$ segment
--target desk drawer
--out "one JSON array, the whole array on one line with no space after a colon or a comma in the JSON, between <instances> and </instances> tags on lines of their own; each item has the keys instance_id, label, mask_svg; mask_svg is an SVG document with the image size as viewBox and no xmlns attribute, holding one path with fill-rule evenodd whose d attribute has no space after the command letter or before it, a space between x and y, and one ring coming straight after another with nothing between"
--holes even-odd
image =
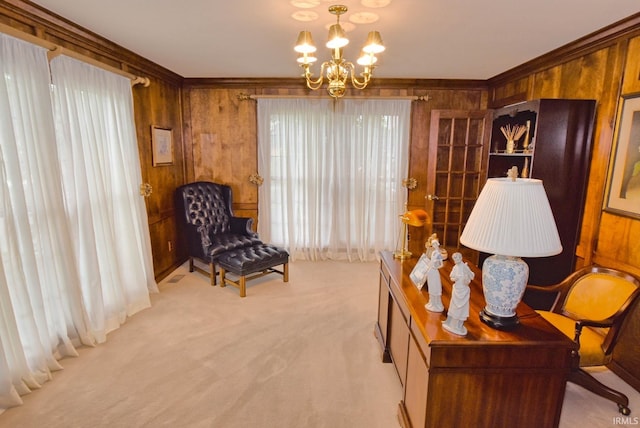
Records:
<instances>
[{"instance_id":1,"label":"desk drawer","mask_svg":"<svg viewBox=\"0 0 640 428\"><path fill-rule=\"evenodd\" d=\"M416 324L416 320L412 318L410 322L410 330L418 351L419 351L428 368L431 364L431 348L428 344L424 336L419 328Z\"/></svg>"},{"instance_id":2,"label":"desk drawer","mask_svg":"<svg viewBox=\"0 0 640 428\"><path fill-rule=\"evenodd\" d=\"M471 345L453 346L449 343L441 343L431 342L430 351L430 365L434 368L454 368L513 370L523 369L530 370L555 371L567 372L570 366L571 358L571 348L549 345L534 344L530 346L511 343L502 345L486 343L478 345Z\"/></svg>"},{"instance_id":3,"label":"desk drawer","mask_svg":"<svg viewBox=\"0 0 640 428\"><path fill-rule=\"evenodd\" d=\"M397 281L394 277L390 277L389 284L390 291L392 296L394 300L398 306L402 314L405 321L406 326L408 327L411 314L406 302L405 297L405 293L401 289Z\"/></svg>"},{"instance_id":4,"label":"desk drawer","mask_svg":"<svg viewBox=\"0 0 640 428\"><path fill-rule=\"evenodd\" d=\"M397 304L393 299L390 303L389 322L389 337L388 341L391 358L395 366L401 382L404 387L406 381L407 357L409 342L409 328Z\"/></svg>"}]
</instances>

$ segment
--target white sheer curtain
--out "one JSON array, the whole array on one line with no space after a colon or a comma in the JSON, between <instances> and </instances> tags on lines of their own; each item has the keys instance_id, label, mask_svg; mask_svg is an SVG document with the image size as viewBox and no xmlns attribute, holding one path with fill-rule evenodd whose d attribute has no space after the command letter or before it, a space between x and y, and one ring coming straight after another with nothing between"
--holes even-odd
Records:
<instances>
[{"instance_id":1,"label":"white sheer curtain","mask_svg":"<svg viewBox=\"0 0 640 428\"><path fill-rule=\"evenodd\" d=\"M128 316L150 305L149 291L157 291L151 259L151 249L145 205L139 193L141 174L135 130L130 80L69 57L58 56L50 64L54 93L54 109L56 116L57 145L62 171L63 186L68 216L72 229L73 250L77 259L85 304L90 317L92 328L99 342L104 341L107 333L122 324Z\"/></svg>"},{"instance_id":2,"label":"white sheer curtain","mask_svg":"<svg viewBox=\"0 0 640 428\"><path fill-rule=\"evenodd\" d=\"M68 247L71 240L63 202L59 165L57 160L54 125L51 107L49 75L46 53L43 49L0 34L0 72L4 78L0 81L0 174L2 178L0 186L0 299L1 316L0 321L0 410L21 403L19 395L39 386L51 376L49 371L61 368L55 360L65 355L77 355L73 345L94 343L84 308L75 261Z\"/></svg>"},{"instance_id":3,"label":"white sheer curtain","mask_svg":"<svg viewBox=\"0 0 640 428\"><path fill-rule=\"evenodd\" d=\"M50 70L45 50L14 38L0 34L0 228L0 411L21 403L21 396L51 378L51 371L61 368L57 360L66 355L77 355L75 347L82 344L91 345L104 340L108 332L124 322L126 316L150 305L148 291L156 291L144 200L137 193L141 178L133 116L130 81L60 56ZM55 80L56 98L55 109L52 98L50 71Z\"/></svg>"},{"instance_id":4,"label":"white sheer curtain","mask_svg":"<svg viewBox=\"0 0 640 428\"><path fill-rule=\"evenodd\" d=\"M344 99L339 101L294 99L258 99L258 170L265 180L259 191L259 232L262 239L287 248L293 258L299 257L310 260L325 259L374 260L381 249L395 249L399 225L398 217L404 209L404 192L400 182L407 176L411 103L407 100L366 100Z\"/></svg>"}]
</instances>

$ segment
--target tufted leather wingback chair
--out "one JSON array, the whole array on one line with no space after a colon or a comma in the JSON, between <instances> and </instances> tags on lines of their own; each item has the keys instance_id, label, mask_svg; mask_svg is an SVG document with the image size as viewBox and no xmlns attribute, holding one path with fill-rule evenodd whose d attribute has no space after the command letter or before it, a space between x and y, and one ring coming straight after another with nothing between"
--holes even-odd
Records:
<instances>
[{"instance_id":1,"label":"tufted leather wingback chair","mask_svg":"<svg viewBox=\"0 0 640 428\"><path fill-rule=\"evenodd\" d=\"M251 246L262 243L257 234L252 231L253 218L235 217L232 210L232 192L230 186L209 182L199 181L180 186L175 191L175 202L179 227L184 236L189 258L189 268L191 272L196 270L210 277L211 285L216 285L216 269L215 262L217 257L226 251ZM194 258L209 265L210 271L208 272L194 264Z\"/></svg>"}]
</instances>

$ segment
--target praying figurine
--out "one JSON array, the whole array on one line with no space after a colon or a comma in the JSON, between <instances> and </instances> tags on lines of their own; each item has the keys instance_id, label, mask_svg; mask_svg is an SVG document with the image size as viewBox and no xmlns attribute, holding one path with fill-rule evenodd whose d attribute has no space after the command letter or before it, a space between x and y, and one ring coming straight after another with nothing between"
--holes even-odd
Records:
<instances>
[{"instance_id":1,"label":"praying figurine","mask_svg":"<svg viewBox=\"0 0 640 428\"><path fill-rule=\"evenodd\" d=\"M441 298L442 292L442 287L439 270L443 265L443 259L442 254L439 248L440 245L438 239L433 239L431 242L432 249L429 260L429 265L426 282L427 282L429 297L429 302L425 305L426 309L432 312L442 312L444 309Z\"/></svg>"},{"instance_id":2,"label":"praying figurine","mask_svg":"<svg viewBox=\"0 0 640 428\"><path fill-rule=\"evenodd\" d=\"M469 309L470 289L469 284L475 275L466 262L463 262L461 253L457 252L451 256L455 264L450 275L451 280L454 281L452 292L451 300L447 315L447 319L443 322L443 328L455 334L463 336L467 334L467 330L463 324L469 315Z\"/></svg>"}]
</instances>

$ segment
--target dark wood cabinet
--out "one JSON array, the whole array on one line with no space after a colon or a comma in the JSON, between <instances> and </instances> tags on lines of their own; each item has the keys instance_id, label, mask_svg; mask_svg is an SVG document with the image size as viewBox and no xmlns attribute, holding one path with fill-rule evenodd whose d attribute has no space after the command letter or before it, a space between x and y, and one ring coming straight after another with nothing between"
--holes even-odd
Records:
<instances>
[{"instance_id":1,"label":"dark wood cabinet","mask_svg":"<svg viewBox=\"0 0 640 428\"><path fill-rule=\"evenodd\" d=\"M575 270L575 255L580 233L591 155L596 104L594 100L540 99L505 107L494 111L488 165L488 177L505 176L508 169L515 164L521 172L527 165L528 177L542 180L555 218L563 248L561 254L551 257L525 259L530 268L529 283L540 285L549 285L559 282ZM526 132L517 142L513 153L506 153L506 139L501 131L501 126L528 125L528 145L525 149ZM522 227L527 227L527 218L522 220Z\"/></svg>"},{"instance_id":2,"label":"dark wood cabinet","mask_svg":"<svg viewBox=\"0 0 640 428\"><path fill-rule=\"evenodd\" d=\"M417 258L402 261L395 259L390 252L382 252L381 256L379 290L380 299L376 332L382 351L383 361L391 360L398 371L403 388L398 411L399 421L404 428L461 427L493 428L497 427L542 428L558 426L568 374L571 366L574 343L524 303L516 309L522 323L510 331L495 330L480 321L478 314L484 305L480 270L473 266L475 277L471 284L470 316L464 324L469 333L465 336L454 335L441 327L447 315L427 311L428 293L414 286L409 277ZM450 303L452 283L449 277L453 265L449 257L440 271L443 303L447 308Z\"/></svg>"}]
</instances>

